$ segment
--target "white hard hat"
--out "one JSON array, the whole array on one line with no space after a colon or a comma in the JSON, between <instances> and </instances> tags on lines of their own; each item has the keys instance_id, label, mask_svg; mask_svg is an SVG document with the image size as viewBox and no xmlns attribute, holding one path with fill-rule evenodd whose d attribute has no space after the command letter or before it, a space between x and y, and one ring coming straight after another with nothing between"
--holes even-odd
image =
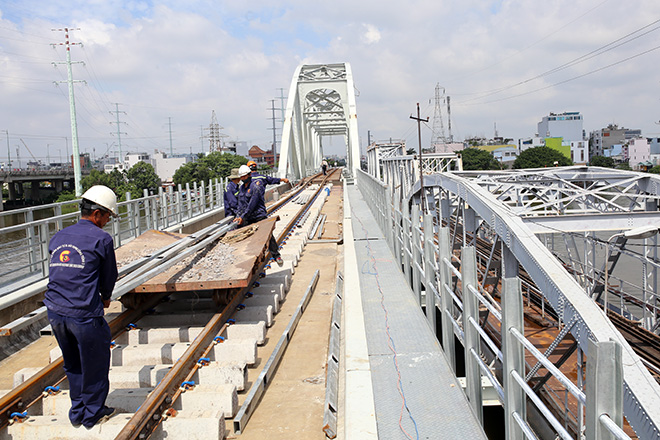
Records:
<instances>
[{"instance_id":1,"label":"white hard hat","mask_svg":"<svg viewBox=\"0 0 660 440\"><path fill-rule=\"evenodd\" d=\"M241 165L238 171L239 178L240 177L241 177L251 174L252 170L246 165Z\"/></svg>"},{"instance_id":2,"label":"white hard hat","mask_svg":"<svg viewBox=\"0 0 660 440\"><path fill-rule=\"evenodd\" d=\"M117 208L117 201L115 193L109 188L103 185L94 185L82 195L82 199L83 199L92 203L91 209L93 210L102 208L110 212L113 216L118 217Z\"/></svg>"}]
</instances>

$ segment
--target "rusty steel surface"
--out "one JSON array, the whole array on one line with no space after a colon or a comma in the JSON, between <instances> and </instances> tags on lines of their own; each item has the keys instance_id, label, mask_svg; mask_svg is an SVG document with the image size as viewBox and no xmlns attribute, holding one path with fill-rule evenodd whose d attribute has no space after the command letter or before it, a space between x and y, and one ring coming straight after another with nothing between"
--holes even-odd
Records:
<instances>
[{"instance_id":1,"label":"rusty steel surface","mask_svg":"<svg viewBox=\"0 0 660 440\"><path fill-rule=\"evenodd\" d=\"M187 270L176 266L152 278L138 287L134 291L138 293L145 292L168 292L243 288L249 286L249 280L256 271L259 256L255 254L254 249L264 249L275 227L276 217L265 219L255 224L259 226L253 234L241 241L230 244L235 262L225 267L223 273L219 275L211 274L195 281L177 281L178 277ZM226 235L229 237L242 233L240 228ZM142 240L142 235L130 243ZM135 245L140 247L140 242ZM151 237L145 237L146 241Z\"/></svg>"}]
</instances>

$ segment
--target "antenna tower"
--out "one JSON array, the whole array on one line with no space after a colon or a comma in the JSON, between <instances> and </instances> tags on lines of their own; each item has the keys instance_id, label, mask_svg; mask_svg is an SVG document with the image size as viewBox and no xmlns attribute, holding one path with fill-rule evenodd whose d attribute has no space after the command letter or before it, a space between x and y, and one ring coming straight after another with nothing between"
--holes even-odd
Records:
<instances>
[{"instance_id":1,"label":"antenna tower","mask_svg":"<svg viewBox=\"0 0 660 440\"><path fill-rule=\"evenodd\" d=\"M435 107L433 120L431 146L435 148L442 145L446 150L446 139L444 129L444 125L442 117L442 108L444 100L445 89L437 83L435 89Z\"/></svg>"},{"instance_id":2,"label":"antenna tower","mask_svg":"<svg viewBox=\"0 0 660 440\"><path fill-rule=\"evenodd\" d=\"M117 134L118 143L119 163L122 164L124 163L124 159L122 155L122 149L121 136L122 134L127 135L127 132L120 132L120 125L127 123L119 120L119 114L122 113L126 114L126 112L118 110L119 103L115 103L116 111L109 111L110 114L116 114L116 121L111 121L110 124L117 124L117 129L116 133L110 133L113 135Z\"/></svg>"},{"instance_id":3,"label":"antenna tower","mask_svg":"<svg viewBox=\"0 0 660 440\"><path fill-rule=\"evenodd\" d=\"M209 132L208 139L209 137L209 152L220 151L222 150L222 141L220 133L220 129L224 129L218 124L216 116L214 109L212 113L211 121L208 128Z\"/></svg>"}]
</instances>

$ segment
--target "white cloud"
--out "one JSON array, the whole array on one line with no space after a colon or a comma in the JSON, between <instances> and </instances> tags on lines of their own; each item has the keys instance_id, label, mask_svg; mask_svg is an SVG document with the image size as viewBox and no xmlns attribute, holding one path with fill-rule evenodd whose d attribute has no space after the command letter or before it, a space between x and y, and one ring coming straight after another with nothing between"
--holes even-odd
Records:
<instances>
[{"instance_id":1,"label":"white cloud","mask_svg":"<svg viewBox=\"0 0 660 440\"><path fill-rule=\"evenodd\" d=\"M114 104L120 102L127 146L138 150L169 149L167 118L172 117L175 148L181 151L200 150L200 125L208 125L212 109L228 135L267 147L270 141L270 100L287 91L295 68L301 62L350 62L360 95L357 101L360 133L365 144L367 129L376 139L405 138L416 147L416 125L408 118L419 101L424 115L433 118L434 85L439 82L452 98L454 135L492 134L494 122L502 136L513 137L532 136L541 117L549 112L582 111L587 132L612 122L643 130L645 134L660 136L657 71L660 49L593 74L588 73L656 46L660 29L584 62L535 78L615 40L653 21L660 13L660 1L639 0L634 8L619 2L557 0L551 3L522 0L451 2L447 0L425 0L413 7L403 3L341 1L313 4L299 0L214 3L206 0L187 2L162 1L89 2L42 2L23 0L20 5L0 5L0 121L10 133L12 149L20 134L36 155L45 156L46 147L66 149L64 137L70 137L67 87L54 88L52 81L67 78L62 65L54 70L50 63L65 60L62 48L52 49L49 45L63 38L49 29L71 23L82 30L71 35L86 46L72 49L72 58L87 64L73 66L74 78L87 80L88 85L75 85L82 150L102 147L117 140L111 136ZM430 141L430 128L423 128L423 140ZM6 153L0 147L0 162Z\"/></svg>"},{"instance_id":2,"label":"white cloud","mask_svg":"<svg viewBox=\"0 0 660 440\"><path fill-rule=\"evenodd\" d=\"M377 43L381 40L381 35L377 27L371 24L363 24L365 31L363 35L363 41L367 44L372 44Z\"/></svg>"}]
</instances>

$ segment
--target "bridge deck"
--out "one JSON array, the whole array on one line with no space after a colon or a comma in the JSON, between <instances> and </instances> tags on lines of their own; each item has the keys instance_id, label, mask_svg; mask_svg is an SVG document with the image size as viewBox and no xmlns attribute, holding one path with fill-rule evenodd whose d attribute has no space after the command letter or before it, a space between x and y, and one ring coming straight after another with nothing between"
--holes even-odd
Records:
<instances>
[{"instance_id":1,"label":"bridge deck","mask_svg":"<svg viewBox=\"0 0 660 440\"><path fill-rule=\"evenodd\" d=\"M356 186L349 186L345 197L349 199L350 211L345 214L351 218L353 242L346 241L346 247L354 247L359 281L359 290L353 289L360 294L373 392L376 424L379 438L400 438L403 430L414 438L430 438L464 438L477 439L486 437L445 357L443 352L389 248L380 229ZM347 387L345 399L347 409L351 406L350 400L361 398ZM346 341L359 335L345 334Z\"/></svg>"}]
</instances>

